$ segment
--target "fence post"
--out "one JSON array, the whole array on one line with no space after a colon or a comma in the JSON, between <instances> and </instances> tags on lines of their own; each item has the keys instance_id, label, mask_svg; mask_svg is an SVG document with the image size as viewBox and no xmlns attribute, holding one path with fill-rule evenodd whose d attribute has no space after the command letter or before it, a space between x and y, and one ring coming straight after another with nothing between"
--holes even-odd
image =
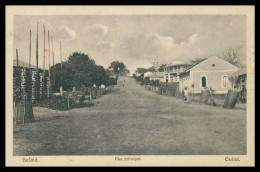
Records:
<instances>
[{"instance_id":1,"label":"fence post","mask_svg":"<svg viewBox=\"0 0 260 172\"><path fill-rule=\"evenodd\" d=\"M68 110L70 106L69 105L69 95L68 93L67 101L68 105Z\"/></svg>"},{"instance_id":2,"label":"fence post","mask_svg":"<svg viewBox=\"0 0 260 172\"><path fill-rule=\"evenodd\" d=\"M62 97L63 93L63 88L64 87L60 86L60 94Z\"/></svg>"}]
</instances>

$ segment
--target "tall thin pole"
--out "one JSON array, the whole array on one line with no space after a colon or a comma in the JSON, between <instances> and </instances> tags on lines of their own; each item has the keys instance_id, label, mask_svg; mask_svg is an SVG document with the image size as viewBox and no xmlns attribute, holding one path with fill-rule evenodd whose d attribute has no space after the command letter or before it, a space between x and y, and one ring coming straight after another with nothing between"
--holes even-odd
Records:
<instances>
[{"instance_id":1,"label":"tall thin pole","mask_svg":"<svg viewBox=\"0 0 260 172\"><path fill-rule=\"evenodd\" d=\"M55 85L55 79L54 66L54 56L53 43L53 37L51 35L52 48L53 64L53 85Z\"/></svg>"},{"instance_id":2,"label":"tall thin pole","mask_svg":"<svg viewBox=\"0 0 260 172\"><path fill-rule=\"evenodd\" d=\"M16 56L17 62L17 66L19 66L18 57L18 49L16 49Z\"/></svg>"},{"instance_id":3,"label":"tall thin pole","mask_svg":"<svg viewBox=\"0 0 260 172\"><path fill-rule=\"evenodd\" d=\"M29 47L29 68L31 68L31 31L30 29L30 34Z\"/></svg>"},{"instance_id":4,"label":"tall thin pole","mask_svg":"<svg viewBox=\"0 0 260 172\"><path fill-rule=\"evenodd\" d=\"M48 50L49 64L49 78L50 76L50 43L49 30L48 31Z\"/></svg>"},{"instance_id":5,"label":"tall thin pole","mask_svg":"<svg viewBox=\"0 0 260 172\"><path fill-rule=\"evenodd\" d=\"M36 44L36 62L37 76L38 74L38 21L37 24L37 31Z\"/></svg>"},{"instance_id":6,"label":"tall thin pole","mask_svg":"<svg viewBox=\"0 0 260 172\"><path fill-rule=\"evenodd\" d=\"M61 40L60 43L60 54L61 66L62 68L62 53L61 44Z\"/></svg>"},{"instance_id":7,"label":"tall thin pole","mask_svg":"<svg viewBox=\"0 0 260 172\"><path fill-rule=\"evenodd\" d=\"M62 96L63 92L63 89L62 84L63 86L62 81L62 73L63 75L62 70L62 53L61 44L61 40L60 43L60 53L61 67L61 83L60 92Z\"/></svg>"},{"instance_id":8,"label":"tall thin pole","mask_svg":"<svg viewBox=\"0 0 260 172\"><path fill-rule=\"evenodd\" d=\"M45 26L43 23L44 35L44 42L43 46L44 44L43 53L43 69L45 74Z\"/></svg>"},{"instance_id":9,"label":"tall thin pole","mask_svg":"<svg viewBox=\"0 0 260 172\"><path fill-rule=\"evenodd\" d=\"M52 47L52 51L53 61L53 67L54 65L54 56L53 43L53 36L51 36Z\"/></svg>"},{"instance_id":10,"label":"tall thin pole","mask_svg":"<svg viewBox=\"0 0 260 172\"><path fill-rule=\"evenodd\" d=\"M47 96L50 96L52 92L51 89L51 81L50 68L50 43L49 30L48 31L48 49L49 63L49 95Z\"/></svg>"},{"instance_id":11,"label":"tall thin pole","mask_svg":"<svg viewBox=\"0 0 260 172\"><path fill-rule=\"evenodd\" d=\"M44 40L43 47L43 73L42 88L42 98L45 98L45 94L46 96L45 91L46 91L45 87L46 89L45 84L45 50L46 52L45 45L45 25L43 24L44 35L44 39L42 40Z\"/></svg>"},{"instance_id":12,"label":"tall thin pole","mask_svg":"<svg viewBox=\"0 0 260 172\"><path fill-rule=\"evenodd\" d=\"M37 23L37 30L36 45L36 88L35 86L36 94L35 96L36 100L36 105L38 102L38 90L39 92L38 88L39 84L38 81L39 83L38 74L38 21Z\"/></svg>"}]
</instances>

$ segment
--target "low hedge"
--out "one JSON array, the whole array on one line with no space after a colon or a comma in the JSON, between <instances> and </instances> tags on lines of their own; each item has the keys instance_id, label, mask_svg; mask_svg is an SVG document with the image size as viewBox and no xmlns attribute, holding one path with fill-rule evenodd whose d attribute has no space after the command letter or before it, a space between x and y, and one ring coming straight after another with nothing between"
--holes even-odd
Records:
<instances>
[{"instance_id":1,"label":"low hedge","mask_svg":"<svg viewBox=\"0 0 260 172\"><path fill-rule=\"evenodd\" d=\"M49 108L55 110L68 110L68 105L67 98L62 96L57 96L55 95L51 97L50 100ZM71 101L70 99L69 101Z\"/></svg>"}]
</instances>

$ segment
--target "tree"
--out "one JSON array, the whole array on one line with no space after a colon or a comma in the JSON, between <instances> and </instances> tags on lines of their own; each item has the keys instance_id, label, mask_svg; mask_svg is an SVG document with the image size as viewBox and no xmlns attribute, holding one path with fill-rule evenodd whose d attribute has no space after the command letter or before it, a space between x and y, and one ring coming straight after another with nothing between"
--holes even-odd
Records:
<instances>
[{"instance_id":1,"label":"tree","mask_svg":"<svg viewBox=\"0 0 260 172\"><path fill-rule=\"evenodd\" d=\"M123 72L123 76L128 76L130 72L126 67L125 70Z\"/></svg>"},{"instance_id":2,"label":"tree","mask_svg":"<svg viewBox=\"0 0 260 172\"><path fill-rule=\"evenodd\" d=\"M74 52L69 58L68 60L68 64L69 64L72 71L75 75L73 79L72 78L73 86L77 87L86 86L91 86L94 84L96 84L94 79L97 75L97 67L94 60L89 58L89 56L83 53Z\"/></svg>"},{"instance_id":3,"label":"tree","mask_svg":"<svg viewBox=\"0 0 260 172\"><path fill-rule=\"evenodd\" d=\"M142 68L137 68L136 71L141 74L144 73L148 72L148 69Z\"/></svg>"},{"instance_id":4,"label":"tree","mask_svg":"<svg viewBox=\"0 0 260 172\"><path fill-rule=\"evenodd\" d=\"M108 81L109 79L109 75L106 74L106 71L103 66L96 66L95 72L92 77L92 83L94 83L98 86L103 85L110 85L106 82L110 82Z\"/></svg>"},{"instance_id":5,"label":"tree","mask_svg":"<svg viewBox=\"0 0 260 172\"><path fill-rule=\"evenodd\" d=\"M162 64L159 68L159 72L164 72L164 68L166 67L166 64Z\"/></svg>"},{"instance_id":6,"label":"tree","mask_svg":"<svg viewBox=\"0 0 260 172\"><path fill-rule=\"evenodd\" d=\"M145 85L149 85L150 83L150 77L145 77L143 81L144 86Z\"/></svg>"},{"instance_id":7,"label":"tree","mask_svg":"<svg viewBox=\"0 0 260 172\"><path fill-rule=\"evenodd\" d=\"M113 78L110 77L111 71L107 69L106 71L103 66L100 66L96 65L94 60L89 58L89 56L83 53L75 52L74 53L70 55L68 61L62 63L62 68L60 63L56 64L56 65L51 67L52 72L54 69L55 77L55 84L52 84L54 88L55 91L59 91L60 86L62 86L64 90L72 90L72 87L80 88L93 86L95 84L98 86L102 85L102 84L107 86L110 85L114 85L117 83L117 79ZM52 83L54 83L53 77L51 77L52 79ZM122 70L126 72L128 71L126 70ZM50 73L53 74L53 72Z\"/></svg>"},{"instance_id":8,"label":"tree","mask_svg":"<svg viewBox=\"0 0 260 172\"><path fill-rule=\"evenodd\" d=\"M59 92L60 85L61 86L62 86L64 91L65 90L72 89L73 85L72 80L75 76L73 72L70 67L70 66L67 62L63 62L62 65L62 69L61 67L61 63L56 64L56 65L51 67L51 71L55 70L54 71L55 75L55 84L52 84L53 88L55 92ZM53 78L51 75L52 81L52 83L54 83ZM53 72L50 73L53 74Z\"/></svg>"},{"instance_id":9,"label":"tree","mask_svg":"<svg viewBox=\"0 0 260 172\"><path fill-rule=\"evenodd\" d=\"M205 58L198 58L197 56L197 58L190 61L190 63L191 65L200 63L201 62L205 60L206 59L208 58L203 57Z\"/></svg>"},{"instance_id":10,"label":"tree","mask_svg":"<svg viewBox=\"0 0 260 172\"><path fill-rule=\"evenodd\" d=\"M123 62L115 61L113 61L110 65L109 67L116 76L118 79L119 74L120 76L124 76L128 74L129 74L129 70L128 70Z\"/></svg>"},{"instance_id":11,"label":"tree","mask_svg":"<svg viewBox=\"0 0 260 172\"><path fill-rule=\"evenodd\" d=\"M230 47L226 49L222 52L222 55L223 59L232 64L238 67L240 67L241 64L240 63L238 59L239 59L240 55L239 56L239 51L241 47L234 48Z\"/></svg>"},{"instance_id":12,"label":"tree","mask_svg":"<svg viewBox=\"0 0 260 172\"><path fill-rule=\"evenodd\" d=\"M155 68L154 67L154 66L151 67L146 70L149 72L156 72Z\"/></svg>"}]
</instances>

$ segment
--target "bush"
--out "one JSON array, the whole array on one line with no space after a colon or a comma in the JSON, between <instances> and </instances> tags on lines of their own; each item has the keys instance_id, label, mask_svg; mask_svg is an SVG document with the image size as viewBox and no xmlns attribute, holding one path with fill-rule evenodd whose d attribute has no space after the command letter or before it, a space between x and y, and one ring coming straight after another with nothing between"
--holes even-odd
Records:
<instances>
[{"instance_id":1,"label":"bush","mask_svg":"<svg viewBox=\"0 0 260 172\"><path fill-rule=\"evenodd\" d=\"M50 103L50 98L45 98L41 100L40 101L38 105L40 107L48 107L49 109Z\"/></svg>"},{"instance_id":2,"label":"bush","mask_svg":"<svg viewBox=\"0 0 260 172\"><path fill-rule=\"evenodd\" d=\"M73 108L77 108L90 107L94 106L94 102L90 101L85 102L87 101L85 101L81 104L77 104L73 105Z\"/></svg>"},{"instance_id":3,"label":"bush","mask_svg":"<svg viewBox=\"0 0 260 172\"><path fill-rule=\"evenodd\" d=\"M55 95L51 97L50 102L49 108L55 110L68 110L68 107L67 98L62 96L55 96Z\"/></svg>"}]
</instances>

